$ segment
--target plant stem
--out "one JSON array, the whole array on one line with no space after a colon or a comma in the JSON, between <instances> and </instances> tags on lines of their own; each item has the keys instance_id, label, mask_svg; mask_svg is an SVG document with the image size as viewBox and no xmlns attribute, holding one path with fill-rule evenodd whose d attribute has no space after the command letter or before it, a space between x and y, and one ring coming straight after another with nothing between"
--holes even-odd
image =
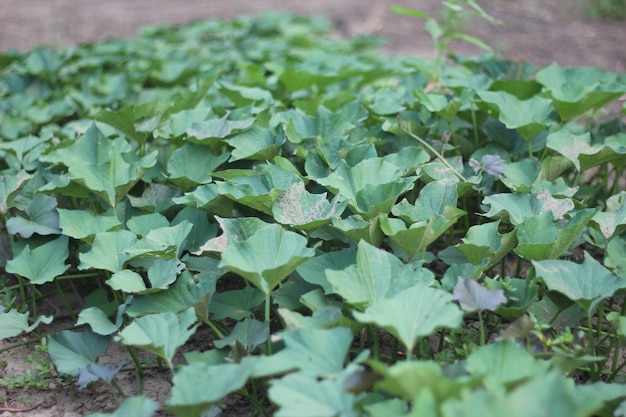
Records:
<instances>
[{"instance_id":1,"label":"plant stem","mask_svg":"<svg viewBox=\"0 0 626 417\"><path fill-rule=\"evenodd\" d=\"M266 342L266 354L271 356L272 352L271 342L270 319L271 294L267 293L266 295L265 302L265 320L268 331L268 336Z\"/></svg>"},{"instance_id":2,"label":"plant stem","mask_svg":"<svg viewBox=\"0 0 626 417\"><path fill-rule=\"evenodd\" d=\"M142 391L142 385L143 369L140 362L138 357L134 348L130 346L126 346L127 349L135 366L137 383L137 395L141 395Z\"/></svg>"},{"instance_id":3,"label":"plant stem","mask_svg":"<svg viewBox=\"0 0 626 417\"><path fill-rule=\"evenodd\" d=\"M225 337L224 333L220 331L216 325L210 320L209 319L206 323L211 329L218 338L218 339L222 339Z\"/></svg>"},{"instance_id":4,"label":"plant stem","mask_svg":"<svg viewBox=\"0 0 626 417\"><path fill-rule=\"evenodd\" d=\"M372 328L373 337L374 343L374 358L379 361L380 355L380 347L379 334L378 329L374 328Z\"/></svg>"},{"instance_id":5,"label":"plant stem","mask_svg":"<svg viewBox=\"0 0 626 417\"><path fill-rule=\"evenodd\" d=\"M415 139L430 152L435 155L440 162L450 170L462 181L465 182L467 181L465 177L460 173L435 149L423 139L418 136L414 134L402 124L400 118L397 118L398 122L401 129L410 136Z\"/></svg>"},{"instance_id":6,"label":"plant stem","mask_svg":"<svg viewBox=\"0 0 626 417\"><path fill-rule=\"evenodd\" d=\"M38 343L42 340L38 338L36 339L31 339L5 346L5 347L0 348L0 353L6 352L19 347L31 344Z\"/></svg>"},{"instance_id":7,"label":"plant stem","mask_svg":"<svg viewBox=\"0 0 626 417\"><path fill-rule=\"evenodd\" d=\"M592 316L591 309L588 309L587 313L587 317L588 325L587 323L588 330L587 334L589 341L589 348L590 354L595 356L596 352L596 349L594 337L594 329L592 320ZM596 382L598 376L597 371L596 365L592 363L590 366L590 377L592 382Z\"/></svg>"},{"instance_id":8,"label":"plant stem","mask_svg":"<svg viewBox=\"0 0 626 417\"><path fill-rule=\"evenodd\" d=\"M57 289L59 295L68 313L72 319L73 321L77 321L77 317L71 306L68 301L62 288L61 287L60 283L56 280L55 281L55 285Z\"/></svg>"},{"instance_id":9,"label":"plant stem","mask_svg":"<svg viewBox=\"0 0 626 417\"><path fill-rule=\"evenodd\" d=\"M480 346L484 346L485 344L485 329L483 320L482 315L482 311L480 310L478 310L478 315L480 327Z\"/></svg>"},{"instance_id":10,"label":"plant stem","mask_svg":"<svg viewBox=\"0 0 626 417\"><path fill-rule=\"evenodd\" d=\"M256 410L263 414L266 417L271 417L271 414L263 406L259 400L256 396L250 395L247 390L246 391L245 388L240 391L241 395L247 399L254 406Z\"/></svg>"}]
</instances>

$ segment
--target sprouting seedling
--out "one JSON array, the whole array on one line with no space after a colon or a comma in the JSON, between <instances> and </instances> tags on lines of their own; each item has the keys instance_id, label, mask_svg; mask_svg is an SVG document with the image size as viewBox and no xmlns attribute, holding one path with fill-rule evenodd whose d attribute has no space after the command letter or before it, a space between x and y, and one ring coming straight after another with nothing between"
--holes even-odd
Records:
<instances>
[{"instance_id":1,"label":"sprouting seedling","mask_svg":"<svg viewBox=\"0 0 626 417\"><path fill-rule=\"evenodd\" d=\"M396 6L392 6L392 10L399 14L427 20L423 27L431 37L436 54L435 61L436 74L431 74L437 79L443 67L443 61L451 52L450 44L452 40L460 40L474 45L486 51L492 51L492 48L478 37L471 35L459 27L468 17L477 17L486 20L495 25L500 25L503 23L489 14L479 5L473 0L450 0L441 3L440 16L442 17L438 19L422 11Z\"/></svg>"}]
</instances>

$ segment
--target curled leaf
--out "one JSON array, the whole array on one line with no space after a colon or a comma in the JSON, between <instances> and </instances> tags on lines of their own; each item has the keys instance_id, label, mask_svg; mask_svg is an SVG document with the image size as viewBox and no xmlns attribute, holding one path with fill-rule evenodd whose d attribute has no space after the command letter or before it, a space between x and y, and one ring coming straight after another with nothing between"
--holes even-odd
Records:
<instances>
[{"instance_id":1,"label":"curled leaf","mask_svg":"<svg viewBox=\"0 0 626 417\"><path fill-rule=\"evenodd\" d=\"M481 310L495 311L501 305L507 302L503 290L489 290L479 284L475 281L470 279L464 279L458 281L453 291L453 299L459 302L460 307L463 311L470 312Z\"/></svg>"}]
</instances>

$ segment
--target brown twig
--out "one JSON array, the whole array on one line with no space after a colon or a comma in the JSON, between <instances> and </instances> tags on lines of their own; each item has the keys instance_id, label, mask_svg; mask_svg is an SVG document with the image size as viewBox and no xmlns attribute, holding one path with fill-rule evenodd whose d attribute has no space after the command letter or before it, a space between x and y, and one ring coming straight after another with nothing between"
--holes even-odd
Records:
<instances>
[{"instance_id":1,"label":"brown twig","mask_svg":"<svg viewBox=\"0 0 626 417\"><path fill-rule=\"evenodd\" d=\"M18 408L9 407L6 401L4 403L4 407L0 407L0 412L5 412L5 411L14 413L31 411L38 408L49 408L57 404L57 401L53 401L49 403L41 403L30 407Z\"/></svg>"}]
</instances>

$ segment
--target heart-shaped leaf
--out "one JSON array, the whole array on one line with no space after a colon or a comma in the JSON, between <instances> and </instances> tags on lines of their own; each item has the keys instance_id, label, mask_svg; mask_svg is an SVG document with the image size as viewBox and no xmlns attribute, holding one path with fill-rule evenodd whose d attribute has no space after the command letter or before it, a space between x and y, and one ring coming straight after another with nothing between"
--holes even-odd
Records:
<instances>
[{"instance_id":1,"label":"heart-shaped leaf","mask_svg":"<svg viewBox=\"0 0 626 417\"><path fill-rule=\"evenodd\" d=\"M314 255L314 250L306 247L307 239L296 233L286 231L279 225L273 224L259 229L251 236L243 241L231 241L226 249L222 254L222 259L220 267L236 273L247 279L267 295L288 275L307 259Z\"/></svg>"},{"instance_id":2,"label":"heart-shaped leaf","mask_svg":"<svg viewBox=\"0 0 626 417\"><path fill-rule=\"evenodd\" d=\"M384 298L391 298L405 290L419 283L429 285L434 282L434 274L425 268L417 268L403 263L396 257L363 241L358 244L357 263L342 270L334 270L330 269L325 271L327 279L332 286L333 292L339 294L349 303L360 309L365 308Z\"/></svg>"},{"instance_id":3,"label":"heart-shaped leaf","mask_svg":"<svg viewBox=\"0 0 626 417\"><path fill-rule=\"evenodd\" d=\"M499 119L508 129L515 129L523 136L526 141L531 141L536 134L543 130L552 123L550 115L553 110L550 100L538 96L534 96L526 100L521 100L514 96L503 91L480 91L476 94L486 103L490 103L491 107L495 107Z\"/></svg>"},{"instance_id":4,"label":"heart-shaped leaf","mask_svg":"<svg viewBox=\"0 0 626 417\"><path fill-rule=\"evenodd\" d=\"M545 86L548 94L553 97L553 105L563 120L569 120L578 115L582 114L590 109L597 109L618 98L626 92L626 87L615 79L616 74L608 73L604 69L596 67L578 67L564 68L555 63L538 71L535 76L537 81Z\"/></svg>"},{"instance_id":5,"label":"heart-shaped leaf","mask_svg":"<svg viewBox=\"0 0 626 417\"><path fill-rule=\"evenodd\" d=\"M98 358L107 348L109 344L109 338L94 333L88 329L82 332L75 332L67 330L61 331L48 336L48 353L58 372L74 376L78 376L79 370L95 362Z\"/></svg>"},{"instance_id":6,"label":"heart-shaped leaf","mask_svg":"<svg viewBox=\"0 0 626 417\"><path fill-rule=\"evenodd\" d=\"M566 295L569 299L574 301L587 311L593 310L602 299L612 296L618 290L626 288L626 279L615 275L605 268L586 252L582 263L576 263L565 260L555 260L533 261L537 276L543 279L549 289Z\"/></svg>"},{"instance_id":7,"label":"heart-shaped leaf","mask_svg":"<svg viewBox=\"0 0 626 417\"><path fill-rule=\"evenodd\" d=\"M623 164L626 159L626 150L623 143L613 143L608 141L604 144L592 144L590 135L588 132L578 135L566 129L562 129L548 135L547 140L547 147L556 151L572 162L577 170L581 172L593 167L610 163Z\"/></svg>"},{"instance_id":8,"label":"heart-shaped leaf","mask_svg":"<svg viewBox=\"0 0 626 417\"><path fill-rule=\"evenodd\" d=\"M65 260L69 257L68 236L60 236L60 237L31 250L28 244L14 259L7 261L6 267L6 271L12 273L22 276L30 280L34 284L38 285L53 281L56 277L66 272L70 266L65 264Z\"/></svg>"},{"instance_id":9,"label":"heart-shaped leaf","mask_svg":"<svg viewBox=\"0 0 626 417\"><path fill-rule=\"evenodd\" d=\"M96 215L88 211L82 210L75 210L57 209L59 216L59 224L63 234L73 238L87 241L88 243L92 243L95 234L109 231L121 225L121 223L117 217L104 215Z\"/></svg>"},{"instance_id":10,"label":"heart-shaped leaf","mask_svg":"<svg viewBox=\"0 0 626 417\"><path fill-rule=\"evenodd\" d=\"M266 341L269 336L269 329L266 323L251 319L246 319L237 323L229 335L219 340L213 341L216 348L221 349L227 346L233 346L237 343L244 347L247 351L251 351Z\"/></svg>"},{"instance_id":11,"label":"heart-shaped leaf","mask_svg":"<svg viewBox=\"0 0 626 417\"><path fill-rule=\"evenodd\" d=\"M171 396L166 402L166 410L180 417L199 417L206 410L229 394L244 387L254 369L256 358L244 358L240 363L212 364L194 363L181 367L174 376Z\"/></svg>"},{"instance_id":12,"label":"heart-shaped leaf","mask_svg":"<svg viewBox=\"0 0 626 417\"><path fill-rule=\"evenodd\" d=\"M514 251L526 259L535 260L556 259L561 255L578 239L589 222L599 210L597 209L585 209L577 212L569 219L565 225L559 227L554 223L552 212L548 212L532 217L526 218L522 224L518 226L517 231L518 245Z\"/></svg>"},{"instance_id":13,"label":"heart-shaped leaf","mask_svg":"<svg viewBox=\"0 0 626 417\"><path fill-rule=\"evenodd\" d=\"M367 323L373 323L387 330L399 339L406 347L408 352L412 351L418 338L430 335L437 327L458 328L462 321L462 312L453 302L452 295L444 291L428 287L422 284L418 284L401 292L393 297L381 299L363 312L353 312L354 317L360 322Z\"/></svg>"},{"instance_id":14,"label":"heart-shaped leaf","mask_svg":"<svg viewBox=\"0 0 626 417\"><path fill-rule=\"evenodd\" d=\"M356 401L355 396L344 391L343 381L336 379L319 380L308 376L297 373L273 381L269 391L270 399L281 407L274 415L278 417L352 417L357 415L355 409Z\"/></svg>"},{"instance_id":15,"label":"heart-shaped leaf","mask_svg":"<svg viewBox=\"0 0 626 417\"><path fill-rule=\"evenodd\" d=\"M122 270L125 262L132 257L124 252L136 243L137 239L135 234L126 230L120 230L112 232L96 233L90 252L80 253L79 258L81 262L78 266L80 270L89 268L106 270L114 273Z\"/></svg>"},{"instance_id":16,"label":"heart-shaped leaf","mask_svg":"<svg viewBox=\"0 0 626 417\"><path fill-rule=\"evenodd\" d=\"M6 225L8 232L14 235L19 235L25 238L29 238L34 234L45 235L60 234L61 230L59 227L59 215L57 212L57 202L55 198L48 196L39 194L34 196L25 209L25 212L28 218L18 217L12 217L8 219Z\"/></svg>"},{"instance_id":17,"label":"heart-shaped leaf","mask_svg":"<svg viewBox=\"0 0 626 417\"><path fill-rule=\"evenodd\" d=\"M166 360L168 365L172 366L172 360L178 348L184 344L190 336L194 334L198 325L196 322L196 316L193 308L189 308L179 315L171 313L165 313L153 314L142 317L136 319L116 336L116 340L128 345L137 346Z\"/></svg>"},{"instance_id":18,"label":"heart-shaped leaf","mask_svg":"<svg viewBox=\"0 0 626 417\"><path fill-rule=\"evenodd\" d=\"M502 387L509 387L513 384L527 379L536 378L547 373L550 367L549 362L537 360L532 355L522 348L512 339L504 339L482 347L468 356L466 369L470 374L483 377L483 381L489 390L496 390Z\"/></svg>"},{"instance_id":19,"label":"heart-shaped leaf","mask_svg":"<svg viewBox=\"0 0 626 417\"><path fill-rule=\"evenodd\" d=\"M349 201L349 205L355 214L359 214L366 218L371 218L380 213L388 213L399 195L413 188L415 177L402 178L402 169L381 158L372 158L363 161L351 168L343 161L332 174L325 178L318 178L317 182L329 189L332 193L337 193Z\"/></svg>"}]
</instances>

